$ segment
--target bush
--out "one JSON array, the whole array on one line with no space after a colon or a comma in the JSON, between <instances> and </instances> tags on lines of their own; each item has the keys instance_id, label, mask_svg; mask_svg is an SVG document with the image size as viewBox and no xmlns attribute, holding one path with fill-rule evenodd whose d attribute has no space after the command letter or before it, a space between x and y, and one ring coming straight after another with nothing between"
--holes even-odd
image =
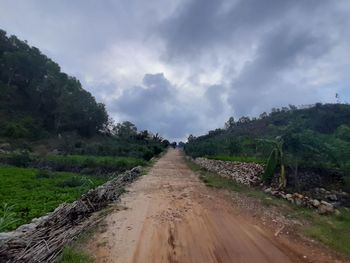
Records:
<instances>
[{"instance_id":1,"label":"bush","mask_svg":"<svg viewBox=\"0 0 350 263\"><path fill-rule=\"evenodd\" d=\"M29 133L27 129L26 128L19 124L12 123L8 123L5 128L4 135L11 138L19 138L28 137Z\"/></svg>"},{"instance_id":2,"label":"bush","mask_svg":"<svg viewBox=\"0 0 350 263\"><path fill-rule=\"evenodd\" d=\"M50 170L44 169L40 169L37 171L36 178L40 179L49 178L52 176L52 172Z\"/></svg>"},{"instance_id":3,"label":"bush","mask_svg":"<svg viewBox=\"0 0 350 263\"><path fill-rule=\"evenodd\" d=\"M8 157L8 160L9 164L16 166L22 167L26 167L32 160L32 159L28 151L21 151L23 152L19 152L15 153Z\"/></svg>"},{"instance_id":4,"label":"bush","mask_svg":"<svg viewBox=\"0 0 350 263\"><path fill-rule=\"evenodd\" d=\"M152 152L148 150L146 150L143 154L143 156L142 156L144 160L149 161L153 156L153 152Z\"/></svg>"}]
</instances>

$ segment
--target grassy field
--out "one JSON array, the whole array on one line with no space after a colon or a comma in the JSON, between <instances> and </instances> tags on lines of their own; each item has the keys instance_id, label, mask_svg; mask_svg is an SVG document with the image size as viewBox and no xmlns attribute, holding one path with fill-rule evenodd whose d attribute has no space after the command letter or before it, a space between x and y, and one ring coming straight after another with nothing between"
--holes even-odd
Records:
<instances>
[{"instance_id":1,"label":"grassy field","mask_svg":"<svg viewBox=\"0 0 350 263\"><path fill-rule=\"evenodd\" d=\"M284 200L276 198L266 194L260 190L240 184L202 169L196 164L188 160L187 163L192 170L200 174L200 179L209 187L219 188L237 192L261 200L262 205L269 206L278 206L285 215L290 218L305 220L309 223L303 229L305 235L317 240L335 249L340 252L350 256L350 209L344 208L340 210L340 215L336 216L337 215L322 216L310 209L300 207Z\"/></svg>"},{"instance_id":2,"label":"grassy field","mask_svg":"<svg viewBox=\"0 0 350 263\"><path fill-rule=\"evenodd\" d=\"M260 159L255 157L237 156L231 156L221 155L219 156L207 156L208 159L218 160L227 161L236 161L241 162L252 163L265 164L266 162L266 160Z\"/></svg>"},{"instance_id":3,"label":"grassy field","mask_svg":"<svg viewBox=\"0 0 350 263\"><path fill-rule=\"evenodd\" d=\"M68 156L60 155L50 155L45 158L46 160L58 162L67 165L77 165L88 168L96 168L101 167L109 169L119 170L123 170L132 168L139 165L145 165L145 160L141 159L129 157L122 157L102 156L98 156L76 155L66 155Z\"/></svg>"},{"instance_id":4,"label":"grassy field","mask_svg":"<svg viewBox=\"0 0 350 263\"><path fill-rule=\"evenodd\" d=\"M71 202L77 199L83 193L105 182L108 179L101 177L96 177L92 176L86 177L78 174L63 172L52 172L29 168L22 168L10 166L0 166L0 231L5 231L14 229L20 225L27 223L33 218L41 216L55 209L60 204L64 202Z\"/></svg>"}]
</instances>

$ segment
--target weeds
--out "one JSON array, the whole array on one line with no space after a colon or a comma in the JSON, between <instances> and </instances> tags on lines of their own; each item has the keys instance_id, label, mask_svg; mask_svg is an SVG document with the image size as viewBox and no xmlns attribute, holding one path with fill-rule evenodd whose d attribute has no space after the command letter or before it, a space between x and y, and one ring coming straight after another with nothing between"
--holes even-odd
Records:
<instances>
[{"instance_id":1,"label":"weeds","mask_svg":"<svg viewBox=\"0 0 350 263\"><path fill-rule=\"evenodd\" d=\"M72 247L66 247L63 251L63 253L60 261L58 262L63 263L88 263L93 262L93 261L92 257L91 257L85 253Z\"/></svg>"},{"instance_id":2,"label":"weeds","mask_svg":"<svg viewBox=\"0 0 350 263\"><path fill-rule=\"evenodd\" d=\"M14 211L14 206L10 206L6 203L4 203L0 211L0 232L4 231L14 225L19 220L17 219L16 218L16 214Z\"/></svg>"}]
</instances>

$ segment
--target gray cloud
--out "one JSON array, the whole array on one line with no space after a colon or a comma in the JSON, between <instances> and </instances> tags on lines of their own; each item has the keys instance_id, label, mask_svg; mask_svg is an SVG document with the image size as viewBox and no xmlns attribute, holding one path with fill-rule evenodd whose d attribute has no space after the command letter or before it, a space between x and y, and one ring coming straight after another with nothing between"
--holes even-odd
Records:
<instances>
[{"instance_id":1,"label":"gray cloud","mask_svg":"<svg viewBox=\"0 0 350 263\"><path fill-rule=\"evenodd\" d=\"M102 2L95 0L58 1L20 0L1 0L0 27L37 47L60 64L63 70L79 78L85 87L106 105L110 113L117 121L128 120L135 122L140 128L159 132L170 138L183 138L191 133L199 134L222 125L229 116L256 115L273 107L289 104L305 104L319 101L326 102L333 101L336 92L349 102L350 96L348 87L350 64L350 5L349 1L283 0L189 0L163 1L157 0L143 1L139 0L121 1L107 0Z\"/></svg>"},{"instance_id":2,"label":"gray cloud","mask_svg":"<svg viewBox=\"0 0 350 263\"><path fill-rule=\"evenodd\" d=\"M141 129L147 129L159 132L170 138L180 138L186 135L188 129L193 129L192 125L196 122L196 117L189 111L187 111L178 98L175 87L165 78L163 73L156 74L146 74L143 79L141 86L136 86L124 91L122 95L117 99L111 102L111 110L116 112L121 115L121 118L132 121L138 125Z\"/></svg>"},{"instance_id":3,"label":"gray cloud","mask_svg":"<svg viewBox=\"0 0 350 263\"><path fill-rule=\"evenodd\" d=\"M300 104L324 101L329 92L323 92L332 81L324 81L322 75L328 76L335 75L332 70L334 59L343 56L338 53L339 47L347 43L350 37L349 32L346 28L349 24L349 3L340 5L330 1L281 1L275 0L261 1L253 0L227 1L193 0L167 20L166 24L162 25L160 32L165 39L167 53L164 57L169 61L177 61L182 60L186 64L191 57L193 65L197 60L202 63L201 59L209 53L213 53L223 61L224 67L222 80L227 82L226 87L228 102L231 108L231 114L236 116L247 115L255 115L264 110L268 110L272 107L285 105L289 103ZM230 53L237 55L246 53L241 59L241 67L236 67L238 61L229 57ZM349 57L349 45L345 50L345 56ZM319 82L319 84L309 84L306 80L314 83ZM345 75L336 77L346 79ZM328 101L333 99L329 96ZM328 68L323 66L327 64Z\"/></svg>"},{"instance_id":4,"label":"gray cloud","mask_svg":"<svg viewBox=\"0 0 350 263\"><path fill-rule=\"evenodd\" d=\"M203 113L207 121L213 121L223 110L223 103L220 97L222 92L222 87L218 86L212 86L207 89L206 94L206 101L202 100L193 100L190 104L182 101L174 85L169 82L161 72L157 74L146 74L143 79L142 85L134 87L124 91L120 97L110 103L111 111L120 114L121 119L130 120L137 124L142 129L147 129L159 132L170 138L181 139L188 136L189 132L196 133L202 132L206 128L208 124L204 125L202 118ZM218 124L214 120L214 125Z\"/></svg>"}]
</instances>

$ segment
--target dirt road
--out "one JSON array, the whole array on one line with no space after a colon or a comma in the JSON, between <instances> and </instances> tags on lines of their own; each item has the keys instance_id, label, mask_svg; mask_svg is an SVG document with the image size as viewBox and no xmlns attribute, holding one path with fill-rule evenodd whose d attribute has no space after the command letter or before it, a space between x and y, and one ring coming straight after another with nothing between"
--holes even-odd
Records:
<instances>
[{"instance_id":1,"label":"dirt road","mask_svg":"<svg viewBox=\"0 0 350 263\"><path fill-rule=\"evenodd\" d=\"M122 263L135 262L149 263L164 262L182 263L191 262L252 262L256 263L273 262L279 263L302 262L302 259L281 244L269 234L237 212L232 203L216 194L214 190L207 188L187 166L179 150L169 150L153 167L148 174L141 178L132 185L122 199L121 204L125 209L113 213L107 216L104 231L95 235L88 246L97 262L118 262Z\"/></svg>"}]
</instances>

